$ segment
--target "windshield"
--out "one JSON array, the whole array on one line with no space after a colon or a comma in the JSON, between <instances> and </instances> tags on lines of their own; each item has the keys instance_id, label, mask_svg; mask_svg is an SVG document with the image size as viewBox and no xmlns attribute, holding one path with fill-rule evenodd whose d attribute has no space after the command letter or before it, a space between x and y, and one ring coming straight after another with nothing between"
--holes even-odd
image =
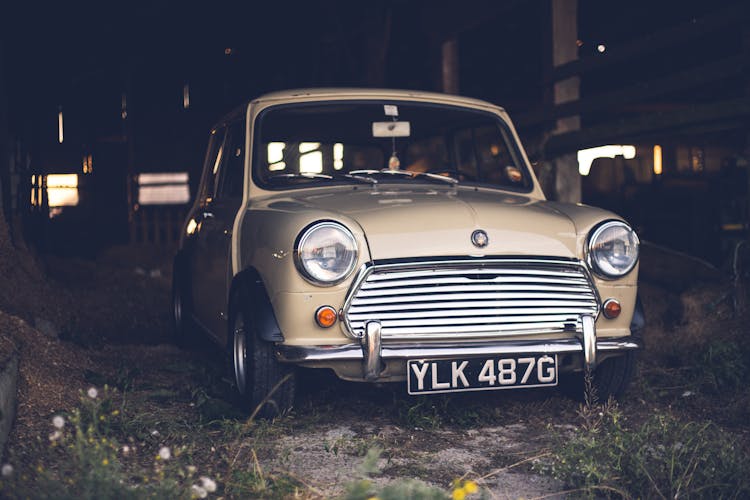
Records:
<instances>
[{"instance_id":1,"label":"windshield","mask_svg":"<svg viewBox=\"0 0 750 500\"><path fill-rule=\"evenodd\" d=\"M506 124L494 114L466 108L397 101L387 102L338 102L286 105L269 108L260 114L256 128L256 151L253 168L254 179L260 186L270 189L301 187L326 183L386 182L391 183L438 182L485 185L528 191L532 186L530 177Z\"/></svg>"}]
</instances>

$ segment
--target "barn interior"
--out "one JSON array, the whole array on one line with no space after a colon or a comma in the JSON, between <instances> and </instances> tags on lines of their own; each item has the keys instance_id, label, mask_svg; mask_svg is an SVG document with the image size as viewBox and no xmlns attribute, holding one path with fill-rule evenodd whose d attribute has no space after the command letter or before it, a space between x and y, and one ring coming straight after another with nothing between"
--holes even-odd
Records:
<instances>
[{"instance_id":1,"label":"barn interior","mask_svg":"<svg viewBox=\"0 0 750 500\"><path fill-rule=\"evenodd\" d=\"M3 210L13 237L26 240L42 251L91 257L111 245L146 244L172 250L196 187L210 126L216 119L239 104L269 91L287 88L361 86L432 90L481 98L505 107L513 118L548 198L602 206L624 216L636 227L643 240L701 258L712 265L723 266L748 235L748 64L749 58L748 9L743 1L634 2L610 4L586 0L471 2L458 9L453 2L373 2L363 5L332 1L301 5L220 3L211 8L162 1L131 5L115 11L96 3L9 6L9 25L3 30L0 81L0 149Z\"/></svg>"}]
</instances>

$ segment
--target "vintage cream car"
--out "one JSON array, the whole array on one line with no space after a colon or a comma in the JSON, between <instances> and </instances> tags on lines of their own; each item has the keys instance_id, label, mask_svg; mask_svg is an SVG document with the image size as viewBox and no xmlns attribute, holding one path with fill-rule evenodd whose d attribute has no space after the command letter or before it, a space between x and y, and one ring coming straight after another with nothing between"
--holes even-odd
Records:
<instances>
[{"instance_id":1,"label":"vintage cream car","mask_svg":"<svg viewBox=\"0 0 750 500\"><path fill-rule=\"evenodd\" d=\"M638 237L619 216L593 207L546 201L508 116L502 108L479 100L425 92L355 89L317 89L271 93L252 101L225 117L211 132L200 188L186 222L174 268L174 313L178 340L188 344L200 330L227 349L237 388L250 408L263 403L261 414L272 415L293 405L296 367L332 369L342 380L401 383L409 394L555 386L560 380L581 387L581 372L591 368L601 398L622 393L633 374L643 320L637 300Z\"/></svg>"}]
</instances>

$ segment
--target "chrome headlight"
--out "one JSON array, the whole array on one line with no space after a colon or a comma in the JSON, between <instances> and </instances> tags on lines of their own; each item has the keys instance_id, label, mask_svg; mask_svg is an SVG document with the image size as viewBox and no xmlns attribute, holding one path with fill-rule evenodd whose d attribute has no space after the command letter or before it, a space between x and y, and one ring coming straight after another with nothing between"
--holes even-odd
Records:
<instances>
[{"instance_id":1,"label":"chrome headlight","mask_svg":"<svg viewBox=\"0 0 750 500\"><path fill-rule=\"evenodd\" d=\"M340 282L350 275L356 264L358 252L356 240L350 231L344 226L338 223L326 221L316 223L305 229L298 238L295 253L297 266L302 275L312 283L322 286L331 286Z\"/></svg>"},{"instance_id":2,"label":"chrome headlight","mask_svg":"<svg viewBox=\"0 0 750 500\"><path fill-rule=\"evenodd\" d=\"M603 278L612 279L622 277L632 270L638 260L639 252L639 240L635 232L624 222L616 221L608 221L599 226L590 234L588 242L588 261L594 272Z\"/></svg>"}]
</instances>

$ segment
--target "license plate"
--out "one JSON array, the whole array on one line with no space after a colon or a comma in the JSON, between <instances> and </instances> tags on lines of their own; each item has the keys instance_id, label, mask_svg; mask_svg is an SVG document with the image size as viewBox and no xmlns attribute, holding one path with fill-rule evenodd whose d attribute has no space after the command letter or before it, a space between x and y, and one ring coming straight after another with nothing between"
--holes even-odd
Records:
<instances>
[{"instance_id":1,"label":"license plate","mask_svg":"<svg viewBox=\"0 0 750 500\"><path fill-rule=\"evenodd\" d=\"M408 393L412 395L438 393L540 387L557 385L558 380L557 367L557 356L544 355L540 356L527 355L486 358L407 360L408 378Z\"/></svg>"}]
</instances>

